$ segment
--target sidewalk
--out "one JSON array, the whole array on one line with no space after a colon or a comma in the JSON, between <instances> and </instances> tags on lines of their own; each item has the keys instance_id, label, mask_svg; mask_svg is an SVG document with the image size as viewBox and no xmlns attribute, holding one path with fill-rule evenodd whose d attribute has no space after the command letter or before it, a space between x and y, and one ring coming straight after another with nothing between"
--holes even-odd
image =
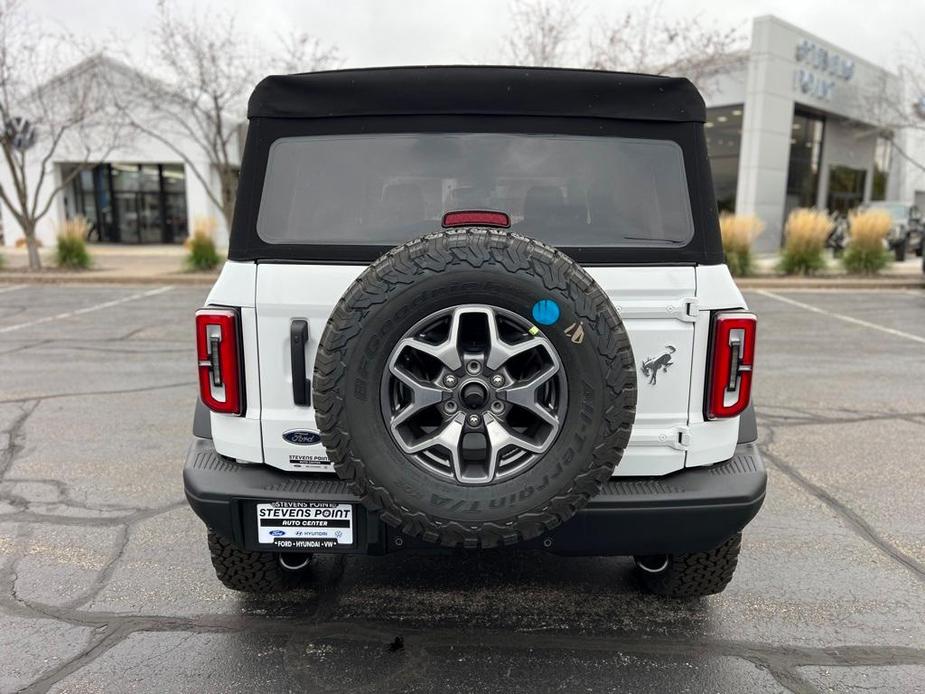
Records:
<instances>
[{"instance_id":1,"label":"sidewalk","mask_svg":"<svg viewBox=\"0 0 925 694\"><path fill-rule=\"evenodd\" d=\"M906 255L906 260L900 263L892 262L880 273L880 277L901 277L905 278L924 277L922 259L911 252ZM776 253L758 255L755 259L757 276L763 277L782 276L777 274L777 265L780 259ZM828 267L820 273L819 277L825 278L830 277L848 277L840 262L835 260L828 251L825 257Z\"/></svg>"},{"instance_id":2,"label":"sidewalk","mask_svg":"<svg viewBox=\"0 0 925 694\"><path fill-rule=\"evenodd\" d=\"M93 268L86 271L67 271L54 268L53 252L47 249L42 250L43 268L40 272L28 272L28 259L25 249L0 249L6 261L4 269L0 270L0 283L98 283L211 285L218 274L218 270L211 272L189 272L184 269L185 249L181 246L154 245L144 246L132 246L112 244L92 244L88 246L93 260ZM922 271L922 259L910 254L904 263L892 263L877 277L863 277L847 275L838 263L829 258L829 267L818 275L811 277L787 277L776 273L777 255L760 256L756 260L757 276L736 280L741 289L825 288L830 289L910 289L925 288L925 275Z\"/></svg>"},{"instance_id":3,"label":"sidewalk","mask_svg":"<svg viewBox=\"0 0 925 694\"><path fill-rule=\"evenodd\" d=\"M811 276L786 276L776 272L780 257L776 254L759 255L755 260L756 275L746 278L739 278L735 280L741 289L879 289L910 289L925 288L925 274L923 270L922 259L910 253L902 263L891 262L878 276L870 277L847 274L842 265L829 254L826 255L827 267L818 274Z\"/></svg>"},{"instance_id":4,"label":"sidewalk","mask_svg":"<svg viewBox=\"0 0 925 694\"><path fill-rule=\"evenodd\" d=\"M0 282L79 283L189 284L210 286L218 275L218 270L210 272L191 272L184 269L186 251L181 245L155 245L133 246L114 244L87 244L93 263L92 269L84 271L61 270L54 267L54 250L45 249L41 251L43 269L38 272L28 271L28 257L25 249L0 249L6 261L4 267L0 272Z\"/></svg>"}]
</instances>

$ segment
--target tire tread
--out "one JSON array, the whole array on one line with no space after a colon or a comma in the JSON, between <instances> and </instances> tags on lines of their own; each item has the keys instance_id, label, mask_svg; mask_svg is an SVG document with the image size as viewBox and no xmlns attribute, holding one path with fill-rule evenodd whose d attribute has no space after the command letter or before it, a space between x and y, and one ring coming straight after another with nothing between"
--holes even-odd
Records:
<instances>
[{"instance_id":1,"label":"tire tread","mask_svg":"<svg viewBox=\"0 0 925 694\"><path fill-rule=\"evenodd\" d=\"M212 563L217 577L227 588L238 591L263 594L290 590L298 585L302 572L288 571L280 566L275 554L268 552L256 552L243 549L209 529L207 539Z\"/></svg>"},{"instance_id":2,"label":"tire tread","mask_svg":"<svg viewBox=\"0 0 925 694\"><path fill-rule=\"evenodd\" d=\"M588 272L559 250L516 233L482 228L466 228L435 233L394 248L378 259L349 287L332 312L321 339L316 358L313 383L316 422L335 470L367 508L381 511L382 520L408 534L447 546L493 547L535 538L574 516L605 483L625 451L635 416L636 394L635 363L629 339L615 308ZM457 521L437 518L397 503L391 492L368 476L366 466L351 445L352 438L347 428L342 394L345 390L349 342L358 334L369 310L425 274L439 273L452 264L464 263L476 269L494 263L512 273L529 272L538 277L549 292L557 292L570 302L588 330L592 330L605 375L602 383L610 403L623 403L604 407L600 433L584 468L573 478L570 485L540 508L522 513L508 523L482 522L477 530Z\"/></svg>"},{"instance_id":3,"label":"tire tread","mask_svg":"<svg viewBox=\"0 0 925 694\"><path fill-rule=\"evenodd\" d=\"M690 598L706 596L722 592L730 582L736 568L741 546L741 533L738 533L716 548L706 552L701 552L671 555L668 567L660 573L654 574L638 571L644 586L651 592L665 597L678 598Z\"/></svg>"}]
</instances>

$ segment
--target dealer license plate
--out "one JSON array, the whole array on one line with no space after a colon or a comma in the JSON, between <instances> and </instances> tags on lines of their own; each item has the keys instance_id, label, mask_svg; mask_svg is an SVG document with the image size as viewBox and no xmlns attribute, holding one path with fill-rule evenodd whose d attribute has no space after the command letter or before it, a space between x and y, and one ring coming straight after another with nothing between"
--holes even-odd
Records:
<instances>
[{"instance_id":1,"label":"dealer license plate","mask_svg":"<svg viewBox=\"0 0 925 694\"><path fill-rule=\"evenodd\" d=\"M353 544L354 516L353 505L337 503L280 501L256 505L256 512L258 531L258 543L289 549L323 549Z\"/></svg>"}]
</instances>

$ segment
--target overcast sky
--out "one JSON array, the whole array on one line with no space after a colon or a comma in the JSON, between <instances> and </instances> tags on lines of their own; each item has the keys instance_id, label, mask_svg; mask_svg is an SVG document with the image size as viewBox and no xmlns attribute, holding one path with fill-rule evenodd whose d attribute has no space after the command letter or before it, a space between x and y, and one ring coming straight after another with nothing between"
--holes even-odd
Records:
<instances>
[{"instance_id":1,"label":"overcast sky","mask_svg":"<svg viewBox=\"0 0 925 694\"><path fill-rule=\"evenodd\" d=\"M505 0L222 0L210 6L230 8L239 15L241 26L260 33L266 42L291 29L309 32L339 46L344 67L382 65L467 62L504 62L504 42L512 27ZM663 0L665 16L698 14L705 18L748 31L753 17L772 13L861 57L890 68L896 67L898 50L917 33L919 42L925 41L925 0ZM93 38L117 34L143 54L148 41L149 27L155 16L156 0L28 0L29 7L44 19L60 23L71 32ZM578 3L583 10L578 36L585 37L589 26L641 3L597 0L584 0ZM194 0L184 0L179 7L192 5Z\"/></svg>"}]
</instances>

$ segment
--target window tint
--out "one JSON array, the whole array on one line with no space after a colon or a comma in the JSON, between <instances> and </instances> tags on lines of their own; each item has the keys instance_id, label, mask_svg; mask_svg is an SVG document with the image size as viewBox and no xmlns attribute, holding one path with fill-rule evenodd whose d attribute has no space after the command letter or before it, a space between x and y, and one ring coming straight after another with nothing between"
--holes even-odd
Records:
<instances>
[{"instance_id":1,"label":"window tint","mask_svg":"<svg viewBox=\"0 0 925 694\"><path fill-rule=\"evenodd\" d=\"M682 246L690 240L693 231L689 198L680 146L671 141L561 135L444 133L282 138L272 144L257 223L258 235L268 243L375 245L396 245L438 228L443 213L454 210L496 210L510 214L513 229L555 245L568 247L649 246Z\"/></svg>"}]
</instances>

